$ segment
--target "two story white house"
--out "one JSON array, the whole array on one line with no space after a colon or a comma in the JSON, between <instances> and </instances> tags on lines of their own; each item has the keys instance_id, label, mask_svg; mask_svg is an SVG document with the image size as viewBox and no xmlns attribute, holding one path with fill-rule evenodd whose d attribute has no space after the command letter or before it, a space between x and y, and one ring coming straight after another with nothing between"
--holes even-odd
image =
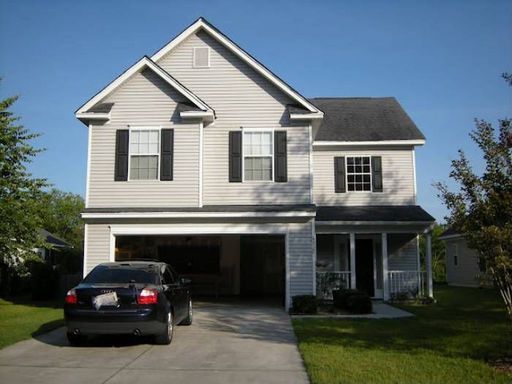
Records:
<instances>
[{"instance_id":1,"label":"two story white house","mask_svg":"<svg viewBox=\"0 0 512 384\"><path fill-rule=\"evenodd\" d=\"M285 307L289 307L293 296L304 294L328 295L335 285L366 290L372 297L386 299L400 293L432 295L429 248L427 252L427 277L420 269L418 235L429 232L434 219L416 203L415 148L425 143L425 138L394 98L305 98L202 17L151 56L144 56L77 110L75 116L89 128L85 224L84 275L100 262L134 259L163 259L207 292L226 295L279 297Z\"/></svg>"}]
</instances>

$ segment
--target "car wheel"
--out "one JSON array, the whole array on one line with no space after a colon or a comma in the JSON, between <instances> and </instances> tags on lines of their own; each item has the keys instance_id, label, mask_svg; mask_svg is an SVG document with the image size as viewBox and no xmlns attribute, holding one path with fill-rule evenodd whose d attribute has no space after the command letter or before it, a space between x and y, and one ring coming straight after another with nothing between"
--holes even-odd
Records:
<instances>
[{"instance_id":1,"label":"car wheel","mask_svg":"<svg viewBox=\"0 0 512 384\"><path fill-rule=\"evenodd\" d=\"M167 314L166 329L162 334L155 336L155 340L156 344L165 345L167 345L171 343L173 335L174 329L174 320L173 315L171 311L170 310Z\"/></svg>"},{"instance_id":2,"label":"car wheel","mask_svg":"<svg viewBox=\"0 0 512 384\"><path fill-rule=\"evenodd\" d=\"M68 332L67 331L66 335L70 345L73 346L80 346L86 343L87 341L87 337L82 335L78 335Z\"/></svg>"},{"instance_id":3,"label":"car wheel","mask_svg":"<svg viewBox=\"0 0 512 384\"><path fill-rule=\"evenodd\" d=\"M190 298L188 306L188 310L187 317L179 324L182 325L191 325L193 320L193 310L192 301Z\"/></svg>"}]
</instances>

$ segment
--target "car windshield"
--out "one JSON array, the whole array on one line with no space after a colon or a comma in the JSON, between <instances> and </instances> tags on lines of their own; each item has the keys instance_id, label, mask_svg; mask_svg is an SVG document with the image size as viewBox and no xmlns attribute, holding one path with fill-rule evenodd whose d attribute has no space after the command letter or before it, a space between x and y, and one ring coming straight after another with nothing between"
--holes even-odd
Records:
<instances>
[{"instance_id":1,"label":"car windshield","mask_svg":"<svg viewBox=\"0 0 512 384\"><path fill-rule=\"evenodd\" d=\"M135 268L111 266L97 266L88 274L84 280L84 283L93 284L108 284L112 283L121 284L134 283L157 284L158 280L157 273L146 269L139 268Z\"/></svg>"}]
</instances>

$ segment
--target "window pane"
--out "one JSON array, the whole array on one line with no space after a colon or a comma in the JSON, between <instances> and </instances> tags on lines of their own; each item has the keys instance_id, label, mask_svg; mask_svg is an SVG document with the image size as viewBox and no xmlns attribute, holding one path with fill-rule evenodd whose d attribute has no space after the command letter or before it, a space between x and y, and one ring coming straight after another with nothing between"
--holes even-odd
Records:
<instances>
[{"instance_id":1,"label":"window pane","mask_svg":"<svg viewBox=\"0 0 512 384\"><path fill-rule=\"evenodd\" d=\"M159 153L159 130L132 130L130 133L130 154L135 155L142 154L155 154Z\"/></svg>"},{"instance_id":2,"label":"window pane","mask_svg":"<svg viewBox=\"0 0 512 384\"><path fill-rule=\"evenodd\" d=\"M244 171L246 180L272 180L272 159L268 157L259 157L247 158L246 156L245 161Z\"/></svg>"},{"instance_id":3,"label":"window pane","mask_svg":"<svg viewBox=\"0 0 512 384\"><path fill-rule=\"evenodd\" d=\"M131 156L130 163L130 180L147 179L151 179L153 180L158 178L158 156Z\"/></svg>"}]
</instances>

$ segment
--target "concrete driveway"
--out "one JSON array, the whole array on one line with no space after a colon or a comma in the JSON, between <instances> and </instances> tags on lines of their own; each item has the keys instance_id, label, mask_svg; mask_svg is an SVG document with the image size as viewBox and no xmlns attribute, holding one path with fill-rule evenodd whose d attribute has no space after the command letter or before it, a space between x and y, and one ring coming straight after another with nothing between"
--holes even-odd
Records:
<instances>
[{"instance_id":1,"label":"concrete driveway","mask_svg":"<svg viewBox=\"0 0 512 384\"><path fill-rule=\"evenodd\" d=\"M289 318L281 308L264 305L236 303L196 303L194 325L177 327L172 344L168 346L151 345L148 340L126 337L111 337L92 340L86 347L68 347L63 327L31 340L21 342L0 351L0 383L82 383L86 384L103 383L159 383L309 383L298 349Z\"/></svg>"}]
</instances>

